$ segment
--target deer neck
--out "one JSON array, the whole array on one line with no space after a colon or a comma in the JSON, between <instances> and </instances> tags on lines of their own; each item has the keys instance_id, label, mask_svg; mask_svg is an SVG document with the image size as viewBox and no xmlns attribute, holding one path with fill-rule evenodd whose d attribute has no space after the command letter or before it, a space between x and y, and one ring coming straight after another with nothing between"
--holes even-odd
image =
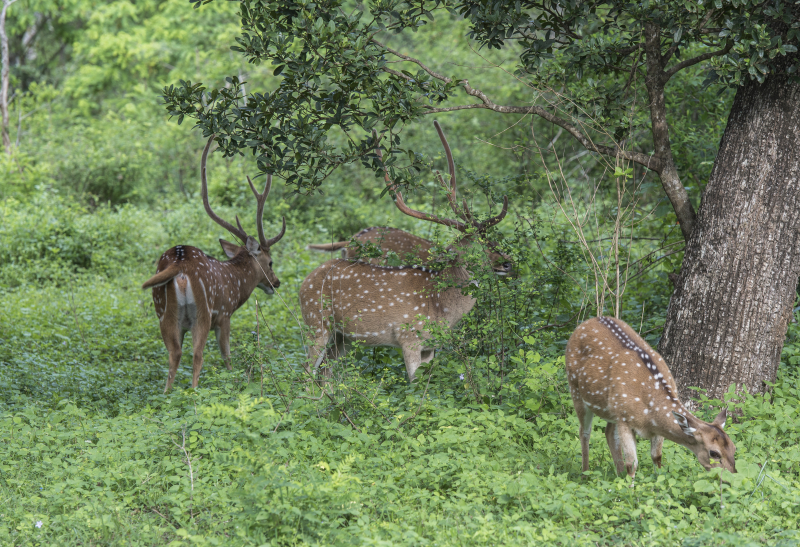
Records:
<instances>
[{"instance_id":1,"label":"deer neck","mask_svg":"<svg viewBox=\"0 0 800 547\"><path fill-rule=\"evenodd\" d=\"M237 308L243 304L250 296L257 286L259 281L263 276L256 259L244 250L226 262L231 270L235 281L231 284L232 300L238 302Z\"/></svg>"},{"instance_id":2,"label":"deer neck","mask_svg":"<svg viewBox=\"0 0 800 547\"><path fill-rule=\"evenodd\" d=\"M446 283L448 287L435 295L434 304L439 316L446 319L450 325L454 325L475 306L476 299L468 294L463 294L464 287L472 282L472 274L456 260L439 273L442 282Z\"/></svg>"},{"instance_id":3,"label":"deer neck","mask_svg":"<svg viewBox=\"0 0 800 547\"><path fill-rule=\"evenodd\" d=\"M658 433L666 439L681 445L693 451L698 444L697 438L686 434L678 424L671 418L666 418L666 422ZM700 430L706 423L700 420L683 408L682 412L686 417L691 427Z\"/></svg>"}]
</instances>

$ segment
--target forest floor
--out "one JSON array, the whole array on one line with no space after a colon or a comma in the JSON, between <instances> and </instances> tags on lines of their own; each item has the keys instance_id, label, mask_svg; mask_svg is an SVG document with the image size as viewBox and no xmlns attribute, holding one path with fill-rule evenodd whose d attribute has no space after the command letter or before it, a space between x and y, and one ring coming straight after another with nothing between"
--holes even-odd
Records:
<instances>
[{"instance_id":1,"label":"forest floor","mask_svg":"<svg viewBox=\"0 0 800 547\"><path fill-rule=\"evenodd\" d=\"M97 256L79 273L58 277L56 263L6 266L0 306L0 545L418 545L800 545L800 394L796 369L800 348L789 343L784 350L784 365L770 396L732 399L737 417L725 428L736 444L737 475L703 470L689 450L666 442L662 470L652 468L648 443L639 442L640 469L635 482L615 476L599 419L595 424L591 472L581 476L577 422L568 395L561 356L547 344L531 337L529 348L513 358L515 372L499 396L482 396L462 363L443 352L412 386L406 383L401 357L393 350L361 351L335 372L331 398L309 388L302 371L302 330L296 320L296 290L303 277L325 257L304 251L302 234L288 234L275 261L282 288L272 298L257 292L233 318L233 371L225 371L212 338L206 349L206 363L198 390L190 389L189 341L175 389L164 396L167 358L149 295L137 288L153 272L152 257L159 255L144 219L124 211L107 215L124 227L107 241L92 240Z\"/></svg>"}]
</instances>

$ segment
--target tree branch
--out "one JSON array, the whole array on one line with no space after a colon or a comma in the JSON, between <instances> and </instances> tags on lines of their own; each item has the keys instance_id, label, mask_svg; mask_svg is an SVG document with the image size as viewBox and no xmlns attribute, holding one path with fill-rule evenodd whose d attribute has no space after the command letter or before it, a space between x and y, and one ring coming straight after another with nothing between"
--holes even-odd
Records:
<instances>
[{"instance_id":1,"label":"tree branch","mask_svg":"<svg viewBox=\"0 0 800 547\"><path fill-rule=\"evenodd\" d=\"M678 41L673 43L666 53L662 57L662 66L666 65L666 64L679 46L680 41ZM715 11L714 9L711 9L701 21L697 27L696 32L702 30Z\"/></svg>"},{"instance_id":2,"label":"tree branch","mask_svg":"<svg viewBox=\"0 0 800 547\"><path fill-rule=\"evenodd\" d=\"M564 129L589 150L603 155L616 156L638 163L643 166L660 174L662 167L661 161L658 157L636 152L625 150L617 145L613 146L597 145L578 128L541 107L537 106L511 106L497 105L483 92L470 86L468 80L461 80L460 83L467 94L479 99L482 103L450 107L436 108L430 107L425 114L448 112L468 109L481 108L504 114L531 114L536 115ZM372 42L394 55L400 58L417 65L430 76L447 84L453 83L452 79L434 71L419 60L387 47L373 38ZM395 73L389 69L383 69Z\"/></svg>"},{"instance_id":3,"label":"tree branch","mask_svg":"<svg viewBox=\"0 0 800 547\"><path fill-rule=\"evenodd\" d=\"M623 48L617 51L617 54L622 56L626 56L642 48L642 44L640 43L635 46L631 46L629 47Z\"/></svg>"},{"instance_id":4,"label":"tree branch","mask_svg":"<svg viewBox=\"0 0 800 547\"><path fill-rule=\"evenodd\" d=\"M674 74L683 69L714 57L727 54L731 49L733 45L733 40L728 39L726 46L723 49L713 52L706 53L690 59L680 62L664 72L663 75L664 83L666 83Z\"/></svg>"},{"instance_id":5,"label":"tree branch","mask_svg":"<svg viewBox=\"0 0 800 547\"><path fill-rule=\"evenodd\" d=\"M633 79L636 73L636 69L638 68L640 57L641 59L641 48L637 53L637 55L632 65L629 78L622 91L623 95L633 81Z\"/></svg>"}]
</instances>

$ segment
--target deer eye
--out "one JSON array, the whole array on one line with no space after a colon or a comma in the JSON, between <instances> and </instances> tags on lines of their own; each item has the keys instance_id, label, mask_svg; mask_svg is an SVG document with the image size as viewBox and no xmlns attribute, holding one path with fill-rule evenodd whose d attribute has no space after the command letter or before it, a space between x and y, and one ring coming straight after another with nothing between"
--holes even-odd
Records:
<instances>
[{"instance_id":1,"label":"deer eye","mask_svg":"<svg viewBox=\"0 0 800 547\"><path fill-rule=\"evenodd\" d=\"M719 461L721 461L721 457L720 453L714 450L711 450L709 453L711 458L713 458Z\"/></svg>"},{"instance_id":2,"label":"deer eye","mask_svg":"<svg viewBox=\"0 0 800 547\"><path fill-rule=\"evenodd\" d=\"M270 261L269 263L269 267L271 268L273 264L273 261Z\"/></svg>"}]
</instances>

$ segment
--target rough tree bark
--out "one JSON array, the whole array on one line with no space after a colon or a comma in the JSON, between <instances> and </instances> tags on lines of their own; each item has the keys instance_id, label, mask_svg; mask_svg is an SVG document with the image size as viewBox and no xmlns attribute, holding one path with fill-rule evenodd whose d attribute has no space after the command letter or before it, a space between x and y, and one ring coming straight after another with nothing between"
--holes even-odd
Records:
<instances>
[{"instance_id":1,"label":"rough tree bark","mask_svg":"<svg viewBox=\"0 0 800 547\"><path fill-rule=\"evenodd\" d=\"M685 402L697 394L687 388L693 385L706 389L709 396L721 399L732 383L738 392L763 393L767 382L775 380L781 352L792 310L800 267L800 84L790 83L784 75L767 77L763 85L751 80L738 89L710 178L704 193L694 229L687 245L681 272L671 299L659 351L669 364Z\"/></svg>"}]
</instances>

